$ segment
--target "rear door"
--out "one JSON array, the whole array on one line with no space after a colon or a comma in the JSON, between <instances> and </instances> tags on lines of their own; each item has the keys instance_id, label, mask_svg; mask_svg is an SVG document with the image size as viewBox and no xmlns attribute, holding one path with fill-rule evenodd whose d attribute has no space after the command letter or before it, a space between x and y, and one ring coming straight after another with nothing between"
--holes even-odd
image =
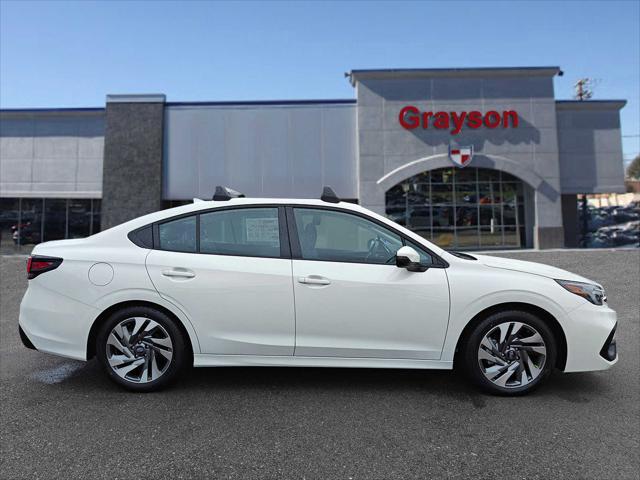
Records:
<instances>
[{"instance_id":1,"label":"rear door","mask_svg":"<svg viewBox=\"0 0 640 480\"><path fill-rule=\"evenodd\" d=\"M202 213L168 220L155 227L155 249L150 252L146 260L147 270L160 295L183 310L193 324L198 336L202 353L216 354L271 355L293 355L295 339L295 321L290 252L284 218L284 208L276 206L253 206L239 208L217 209Z\"/></svg>"}]
</instances>

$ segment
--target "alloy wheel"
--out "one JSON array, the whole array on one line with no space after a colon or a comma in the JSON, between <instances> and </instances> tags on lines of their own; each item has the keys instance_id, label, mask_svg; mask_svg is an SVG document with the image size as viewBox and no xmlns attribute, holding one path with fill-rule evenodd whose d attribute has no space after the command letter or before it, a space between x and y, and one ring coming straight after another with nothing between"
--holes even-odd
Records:
<instances>
[{"instance_id":1,"label":"alloy wheel","mask_svg":"<svg viewBox=\"0 0 640 480\"><path fill-rule=\"evenodd\" d=\"M157 322L149 318L141 317L132 317L119 322L111 331L107 338L106 345L106 356L111 369L120 377L130 382L139 383L148 383L156 380L164 374L170 366L173 355L173 343L165 328Z\"/></svg>"},{"instance_id":2,"label":"alloy wheel","mask_svg":"<svg viewBox=\"0 0 640 480\"><path fill-rule=\"evenodd\" d=\"M505 388L517 388L525 386L531 383L543 372L547 355L547 349L543 338L537 330L528 324L513 321L501 323L489 330L480 343L478 350L478 360L481 371L488 380L497 386Z\"/></svg>"}]
</instances>

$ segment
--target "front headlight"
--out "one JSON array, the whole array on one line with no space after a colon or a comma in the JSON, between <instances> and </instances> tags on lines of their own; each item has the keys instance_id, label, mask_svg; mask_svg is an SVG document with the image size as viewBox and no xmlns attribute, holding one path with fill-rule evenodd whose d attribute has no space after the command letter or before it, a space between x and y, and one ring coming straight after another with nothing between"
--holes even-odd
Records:
<instances>
[{"instance_id":1,"label":"front headlight","mask_svg":"<svg viewBox=\"0 0 640 480\"><path fill-rule=\"evenodd\" d=\"M606 300L606 296L604 290L598 285L580 282L564 280L556 280L557 283L570 292L580 296L592 303L596 305L603 305Z\"/></svg>"}]
</instances>

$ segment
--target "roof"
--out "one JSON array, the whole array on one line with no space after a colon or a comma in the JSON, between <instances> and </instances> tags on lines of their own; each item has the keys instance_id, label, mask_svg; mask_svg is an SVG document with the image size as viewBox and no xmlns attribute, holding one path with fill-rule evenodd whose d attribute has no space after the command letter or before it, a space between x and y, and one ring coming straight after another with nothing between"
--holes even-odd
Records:
<instances>
[{"instance_id":1,"label":"roof","mask_svg":"<svg viewBox=\"0 0 640 480\"><path fill-rule=\"evenodd\" d=\"M106 103L165 103L166 99L166 95L159 93L155 93L151 94L106 94Z\"/></svg>"},{"instance_id":2,"label":"roof","mask_svg":"<svg viewBox=\"0 0 640 480\"><path fill-rule=\"evenodd\" d=\"M122 241L130 242L123 233L145 226L151 223L161 221L176 216L192 214L205 210L238 206L271 205L297 205L313 207L323 207L338 208L342 210L364 213L368 216L378 220L385 224L392 224L395 229L399 230L419 244L426 242L429 249L438 255L444 256L445 251L418 234L394 223L386 217L357 204L343 201L336 203L331 203L317 199L291 198L261 198L243 197L222 201L204 200L154 212L134 219L98 233L84 240L85 241L102 242L106 237L112 245Z\"/></svg>"},{"instance_id":3,"label":"roof","mask_svg":"<svg viewBox=\"0 0 640 480\"><path fill-rule=\"evenodd\" d=\"M39 114L69 114L80 113L91 114L104 113L106 108L96 107L79 107L77 108L16 108L0 109L0 114L14 114L18 115Z\"/></svg>"},{"instance_id":4,"label":"roof","mask_svg":"<svg viewBox=\"0 0 640 480\"><path fill-rule=\"evenodd\" d=\"M359 80L371 78L398 78L443 77L514 76L551 76L562 73L559 66L539 66L535 67L480 67L458 68L410 68L388 69L359 69L353 70L345 74L349 79L353 87Z\"/></svg>"},{"instance_id":5,"label":"roof","mask_svg":"<svg viewBox=\"0 0 640 480\"><path fill-rule=\"evenodd\" d=\"M620 99L614 99L608 100L605 99L601 100L556 100L556 110L603 110L605 109L610 110L612 109L619 110L627 104L626 100Z\"/></svg>"},{"instance_id":6,"label":"roof","mask_svg":"<svg viewBox=\"0 0 640 480\"><path fill-rule=\"evenodd\" d=\"M342 104L356 104L356 99L310 99L308 100L259 100L237 101L204 101L182 102L167 102L166 106L275 106L306 105Z\"/></svg>"},{"instance_id":7,"label":"roof","mask_svg":"<svg viewBox=\"0 0 640 480\"><path fill-rule=\"evenodd\" d=\"M311 99L307 100L259 100L237 101L204 101L182 102L166 102L163 104L170 107L191 106L219 106L223 107L246 106L294 106L317 105L356 105L356 99ZM17 116L36 114L50 114L54 115L77 114L104 114L106 109L103 107L74 107L72 108L16 108L0 109L0 114L4 115ZM119 98L114 100L110 94L108 97L108 103L118 103L128 101L127 96L118 96ZM132 100L136 103L148 103L152 100L140 98L139 95L137 100Z\"/></svg>"}]
</instances>

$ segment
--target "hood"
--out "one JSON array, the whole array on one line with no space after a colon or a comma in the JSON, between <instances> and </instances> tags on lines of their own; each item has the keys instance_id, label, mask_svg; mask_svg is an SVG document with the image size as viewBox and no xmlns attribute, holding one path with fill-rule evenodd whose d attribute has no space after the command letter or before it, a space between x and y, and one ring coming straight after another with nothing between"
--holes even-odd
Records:
<instances>
[{"instance_id":1,"label":"hood","mask_svg":"<svg viewBox=\"0 0 640 480\"><path fill-rule=\"evenodd\" d=\"M568 271L544 264L539 263L485 255L480 255L472 254L482 264L488 267L497 268L544 276L553 279L575 281L600 285L595 282L586 278Z\"/></svg>"}]
</instances>

